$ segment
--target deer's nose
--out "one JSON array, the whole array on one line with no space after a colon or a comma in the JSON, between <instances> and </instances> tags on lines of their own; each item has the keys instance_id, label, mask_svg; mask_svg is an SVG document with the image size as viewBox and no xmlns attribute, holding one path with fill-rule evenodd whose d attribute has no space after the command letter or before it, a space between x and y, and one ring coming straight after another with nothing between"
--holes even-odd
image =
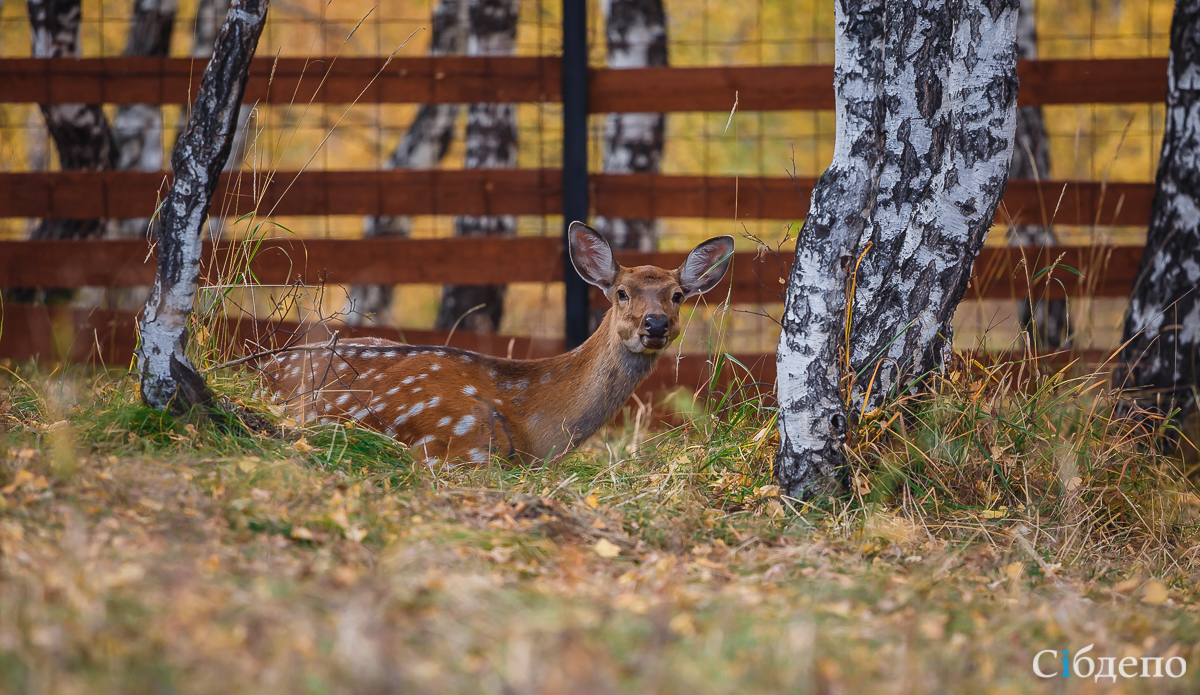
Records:
<instances>
[{"instance_id":1,"label":"deer's nose","mask_svg":"<svg viewBox=\"0 0 1200 695\"><path fill-rule=\"evenodd\" d=\"M643 327L647 335L651 337L661 338L667 336L669 320L665 314L649 314L644 318Z\"/></svg>"}]
</instances>

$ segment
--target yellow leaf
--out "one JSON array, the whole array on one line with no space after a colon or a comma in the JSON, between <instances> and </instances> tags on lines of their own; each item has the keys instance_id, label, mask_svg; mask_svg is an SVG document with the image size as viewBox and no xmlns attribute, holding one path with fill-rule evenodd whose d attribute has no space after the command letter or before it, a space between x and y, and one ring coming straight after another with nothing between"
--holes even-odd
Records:
<instances>
[{"instance_id":1,"label":"yellow leaf","mask_svg":"<svg viewBox=\"0 0 1200 695\"><path fill-rule=\"evenodd\" d=\"M307 453L313 450L313 447L306 442L306 437L302 437L291 445L291 448L301 454Z\"/></svg>"},{"instance_id":2,"label":"yellow leaf","mask_svg":"<svg viewBox=\"0 0 1200 695\"><path fill-rule=\"evenodd\" d=\"M600 538L593 547L594 552L598 555L603 558L609 559L617 557L621 551L619 547L606 539Z\"/></svg>"},{"instance_id":3,"label":"yellow leaf","mask_svg":"<svg viewBox=\"0 0 1200 695\"><path fill-rule=\"evenodd\" d=\"M1168 598L1168 590L1165 584L1161 580L1153 579L1145 584L1141 601L1151 605L1162 605Z\"/></svg>"},{"instance_id":4,"label":"yellow leaf","mask_svg":"<svg viewBox=\"0 0 1200 695\"><path fill-rule=\"evenodd\" d=\"M294 539L309 541L313 540L313 535L311 531L302 526L297 526L292 528L290 536Z\"/></svg>"},{"instance_id":5,"label":"yellow leaf","mask_svg":"<svg viewBox=\"0 0 1200 695\"><path fill-rule=\"evenodd\" d=\"M593 509L598 509L600 505L599 497L594 493L589 493L584 501L587 506Z\"/></svg>"},{"instance_id":6,"label":"yellow leaf","mask_svg":"<svg viewBox=\"0 0 1200 695\"><path fill-rule=\"evenodd\" d=\"M1006 517L1007 507L1002 507L994 510L983 510L980 515L988 519L994 519Z\"/></svg>"},{"instance_id":7,"label":"yellow leaf","mask_svg":"<svg viewBox=\"0 0 1200 695\"><path fill-rule=\"evenodd\" d=\"M1141 577L1135 576L1114 585L1113 590L1124 595L1128 595L1138 588L1142 583Z\"/></svg>"},{"instance_id":8,"label":"yellow leaf","mask_svg":"<svg viewBox=\"0 0 1200 695\"><path fill-rule=\"evenodd\" d=\"M246 457L241 459L237 462L237 466L242 472L247 473L253 472L258 467L260 459L257 457Z\"/></svg>"},{"instance_id":9,"label":"yellow leaf","mask_svg":"<svg viewBox=\"0 0 1200 695\"><path fill-rule=\"evenodd\" d=\"M1015 580L1020 577L1024 570L1024 564L1020 562L1015 562L1005 566L1005 575L1011 580Z\"/></svg>"},{"instance_id":10,"label":"yellow leaf","mask_svg":"<svg viewBox=\"0 0 1200 695\"><path fill-rule=\"evenodd\" d=\"M676 634L683 636L693 636L696 632L693 618L691 614L685 612L676 615L668 622L668 628Z\"/></svg>"},{"instance_id":11,"label":"yellow leaf","mask_svg":"<svg viewBox=\"0 0 1200 695\"><path fill-rule=\"evenodd\" d=\"M360 543L364 540L368 533L362 526L352 526L344 531L345 538L354 543Z\"/></svg>"}]
</instances>

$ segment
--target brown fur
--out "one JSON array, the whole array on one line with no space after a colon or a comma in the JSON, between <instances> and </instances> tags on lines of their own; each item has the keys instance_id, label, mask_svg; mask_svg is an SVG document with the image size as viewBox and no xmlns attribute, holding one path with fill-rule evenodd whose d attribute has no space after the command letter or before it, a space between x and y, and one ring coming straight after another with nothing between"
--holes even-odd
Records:
<instances>
[{"instance_id":1,"label":"brown fur","mask_svg":"<svg viewBox=\"0 0 1200 695\"><path fill-rule=\"evenodd\" d=\"M333 346L304 346L276 356L265 366L270 388L298 420L326 422L349 419L387 434L412 447L414 456L430 465L460 461L479 463L494 455L511 460L549 460L573 449L612 417L654 367L659 356L679 334L679 296L688 297L707 291L724 276L733 239L723 236L700 245L678 271L649 266L623 268L616 264L603 238L579 222L572 226L572 257L584 278L602 288L614 304L595 333L576 350L550 358L533 360L504 359L448 347L414 346L378 339L358 339ZM646 316L667 317L666 341L647 336Z\"/></svg>"}]
</instances>

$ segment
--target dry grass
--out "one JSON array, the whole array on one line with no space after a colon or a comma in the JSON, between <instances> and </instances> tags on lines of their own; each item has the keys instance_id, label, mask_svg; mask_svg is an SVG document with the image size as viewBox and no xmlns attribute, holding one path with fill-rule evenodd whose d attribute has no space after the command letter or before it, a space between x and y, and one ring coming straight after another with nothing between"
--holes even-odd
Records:
<instances>
[{"instance_id":1,"label":"dry grass","mask_svg":"<svg viewBox=\"0 0 1200 695\"><path fill-rule=\"evenodd\" d=\"M295 430L275 439L184 423L141 408L131 379L113 373L52 373L23 368L3 378L0 493L0 692L540 692L1040 692L1050 687L1031 672L1032 657L1040 649L1076 650L1094 642L1094 656L1182 656L1191 667L1183 679L1121 679L1105 692L1195 692L1200 661L1197 523L1200 501L1174 467L1110 417L1104 389L1084 380L963 369L946 377L933 397L896 405L896 416L865 423L855 443L854 497L822 507L790 510L770 483L773 414L755 403L723 404L718 417L701 412L670 433L616 427L550 469L495 467L440 475L412 469L402 448L368 431L328 427ZM239 375L215 383L221 393L235 399L251 385ZM1059 691L1088 692L1098 685L1075 677Z\"/></svg>"}]
</instances>

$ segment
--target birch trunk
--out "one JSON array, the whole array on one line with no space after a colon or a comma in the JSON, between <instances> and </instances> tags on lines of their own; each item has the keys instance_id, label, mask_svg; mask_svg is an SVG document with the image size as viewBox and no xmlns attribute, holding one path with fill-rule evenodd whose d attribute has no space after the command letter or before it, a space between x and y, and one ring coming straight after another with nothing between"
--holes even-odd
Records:
<instances>
[{"instance_id":1,"label":"birch trunk","mask_svg":"<svg viewBox=\"0 0 1200 695\"><path fill-rule=\"evenodd\" d=\"M49 133L59 155L62 170L111 170L117 161L109 124L99 104L58 104L39 106ZM36 58L80 57L79 37L81 16L81 0L27 0L31 28L32 56ZM69 239L103 237L106 230L106 222L100 219L78 220L42 219L32 232L31 239Z\"/></svg>"},{"instance_id":2,"label":"birch trunk","mask_svg":"<svg viewBox=\"0 0 1200 695\"><path fill-rule=\"evenodd\" d=\"M119 107L113 123L113 137L117 155L116 168L120 170L159 171L163 168L163 126L161 106L148 104L132 104ZM130 30L125 51L125 56L168 56L176 12L176 0L135 0ZM133 238L150 234L150 218L122 220L113 230L121 236Z\"/></svg>"},{"instance_id":3,"label":"birch trunk","mask_svg":"<svg viewBox=\"0 0 1200 695\"><path fill-rule=\"evenodd\" d=\"M143 401L152 408L183 413L197 406L209 407L213 399L202 377L192 365L187 354L187 321L191 312L199 278L203 226L220 173L230 153L235 126L247 80L249 67L266 19L268 0L234 0L215 44L214 53L202 75L196 97L184 132L172 151L172 165L176 176L163 207L157 274L141 320L141 342L137 354Z\"/></svg>"},{"instance_id":4,"label":"birch trunk","mask_svg":"<svg viewBox=\"0 0 1200 695\"><path fill-rule=\"evenodd\" d=\"M1050 179L1050 163L1048 142L1042 108L1038 106L1018 106L1017 113L1015 144L1009 173L1010 179L1045 180ZM1041 299L1031 296L1019 305L1018 322L1032 343L1047 348L1063 347L1069 343L1068 330L1067 303L1065 299ZM1043 224L1041 209L1020 211L1026 223L1016 225L1009 230L1009 244L1035 248L1057 244L1053 230ZM1038 56L1035 9L1032 0L1021 0L1016 33L1017 37L1018 59L1035 60Z\"/></svg>"},{"instance_id":5,"label":"birch trunk","mask_svg":"<svg viewBox=\"0 0 1200 695\"><path fill-rule=\"evenodd\" d=\"M194 58L208 60L212 55L217 32L224 22L230 6L230 0L199 0L193 31L193 43L192 54ZM255 125L253 119L254 111L252 106L242 105L239 110L237 125L233 135L233 142L229 156L224 167L226 171L238 168L246 157L248 145L253 139L247 136L254 130ZM215 217L209 224L216 226L218 221Z\"/></svg>"},{"instance_id":6,"label":"birch trunk","mask_svg":"<svg viewBox=\"0 0 1200 695\"><path fill-rule=\"evenodd\" d=\"M636 68L668 65L667 37L662 0L607 0L601 4L606 22L607 61L610 68ZM663 154L665 119L662 113L609 114L606 123L603 169L605 173L658 173ZM656 249L656 219L607 218L597 216L594 226L610 243L613 248L650 252Z\"/></svg>"},{"instance_id":7,"label":"birch trunk","mask_svg":"<svg viewBox=\"0 0 1200 695\"><path fill-rule=\"evenodd\" d=\"M517 162L518 142L515 104L473 104L468 109L465 139L466 151L463 168L514 168ZM442 330L451 329L457 322L462 330L484 333L496 332L502 320L505 287L501 285L482 285L458 286L445 286L435 327ZM518 0L469 0L467 54L473 56L504 56L514 54L519 6ZM517 220L512 216L462 216L455 219L455 236L511 236L515 234ZM474 307L482 304L485 308L466 314Z\"/></svg>"},{"instance_id":8,"label":"birch trunk","mask_svg":"<svg viewBox=\"0 0 1200 695\"><path fill-rule=\"evenodd\" d=\"M1200 213L1200 0L1181 0L1176 4L1171 28L1165 129L1147 242L1125 320L1121 370L1117 376L1117 385L1132 389L1138 405L1165 415L1177 409L1182 417L1196 409L1199 372L1196 365L1200 354Z\"/></svg>"},{"instance_id":9,"label":"birch trunk","mask_svg":"<svg viewBox=\"0 0 1200 695\"><path fill-rule=\"evenodd\" d=\"M878 408L887 397L914 389L923 376L940 367L951 341L951 320L1005 187L1012 154L1017 86L1015 36L1018 2L919 0L903 3L839 0L836 4L835 81L838 123L833 164L819 182L798 245L785 305L784 330L777 356L780 446L775 463L775 474L788 495L802 499L834 490L843 460L841 443L860 414ZM847 331L845 306L853 286L851 324Z\"/></svg>"},{"instance_id":10,"label":"birch trunk","mask_svg":"<svg viewBox=\"0 0 1200 695\"><path fill-rule=\"evenodd\" d=\"M460 106L456 104L427 104L420 107L406 134L400 140L384 168L391 169L434 169L442 161L453 140L453 133ZM432 32L429 56L460 55L465 49L468 20L466 0L440 0L434 10L432 18ZM391 312L394 298L394 287L387 285L351 286L345 311L347 323L354 325L385 323ZM412 221L409 216L375 216L364 220L364 236L368 238L379 237L409 237Z\"/></svg>"}]
</instances>

